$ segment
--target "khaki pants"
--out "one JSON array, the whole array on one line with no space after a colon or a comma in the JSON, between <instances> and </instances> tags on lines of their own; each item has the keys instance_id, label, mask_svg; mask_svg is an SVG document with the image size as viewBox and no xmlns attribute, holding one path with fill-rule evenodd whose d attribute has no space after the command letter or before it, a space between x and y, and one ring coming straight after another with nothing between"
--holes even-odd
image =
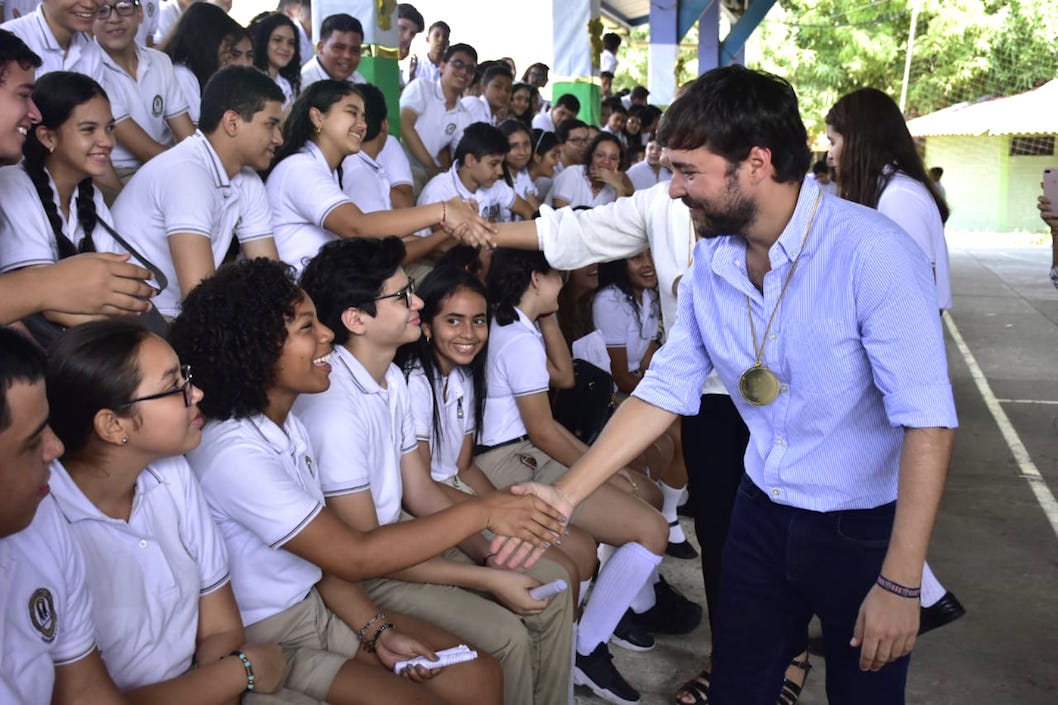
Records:
<instances>
[{"instance_id":1,"label":"khaki pants","mask_svg":"<svg viewBox=\"0 0 1058 705\"><path fill-rule=\"evenodd\" d=\"M529 440L504 445L475 456L474 462L497 488L502 489L514 484L533 481L549 485L553 484L567 472L567 468L540 450Z\"/></svg>"}]
</instances>

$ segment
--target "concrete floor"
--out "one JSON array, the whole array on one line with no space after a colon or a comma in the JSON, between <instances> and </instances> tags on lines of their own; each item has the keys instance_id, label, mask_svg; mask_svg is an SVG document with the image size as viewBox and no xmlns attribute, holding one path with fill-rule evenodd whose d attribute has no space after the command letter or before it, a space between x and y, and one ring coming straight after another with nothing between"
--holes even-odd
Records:
<instances>
[{"instance_id":1,"label":"concrete floor","mask_svg":"<svg viewBox=\"0 0 1058 705\"><path fill-rule=\"evenodd\" d=\"M917 705L949 705L986 702L995 705L1055 705L1058 701L1058 537L1024 475L1008 440L1021 445L1051 494L1058 494L1058 391L1058 293L1048 279L1050 247L1004 243L992 237L949 237L955 307L951 318L1009 423L1006 436L987 406L967 360L947 332L950 370L960 421L950 474L931 548L930 562L939 578L966 605L968 616L921 639L914 653L906 700ZM708 626L704 625L687 637L660 637L655 651L639 654L612 647L619 670L642 692L642 705L672 704L675 689L703 666L708 650ZM698 562L666 558L661 569L670 582L704 606L704 596ZM813 657L814 665L800 702L809 705L825 704L825 663ZM581 705L604 702L578 687L576 701Z\"/></svg>"}]
</instances>

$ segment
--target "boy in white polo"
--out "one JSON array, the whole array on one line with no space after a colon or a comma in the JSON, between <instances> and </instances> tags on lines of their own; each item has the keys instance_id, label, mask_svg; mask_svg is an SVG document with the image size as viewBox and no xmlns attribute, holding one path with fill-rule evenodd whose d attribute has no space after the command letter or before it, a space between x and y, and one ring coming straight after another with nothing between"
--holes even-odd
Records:
<instances>
[{"instance_id":1,"label":"boy in white polo","mask_svg":"<svg viewBox=\"0 0 1058 705\"><path fill-rule=\"evenodd\" d=\"M419 453L406 380L393 360L399 346L420 336L418 312L422 305L401 265L405 247L396 237L382 240L345 240L327 244L307 267L300 284L317 305L320 321L336 330L330 389L318 394L300 396L293 409L304 422L316 451L321 481L328 508L359 532L401 522L402 504L419 517L453 506L454 502L432 479L426 461ZM527 575L488 568L488 540L480 534L460 544L465 554L454 550L389 576L364 582L369 594L379 605L418 616L478 645L498 659L504 671L504 703L511 705L561 705L568 699L573 608L570 592L560 593L547 602L530 598L528 590L542 583L571 578L558 564L541 559ZM507 608L473 594L471 590L490 593Z\"/></svg>"},{"instance_id":2,"label":"boy in white polo","mask_svg":"<svg viewBox=\"0 0 1058 705\"><path fill-rule=\"evenodd\" d=\"M485 122L491 125L496 126L505 118L509 108L513 79L513 74L506 62L498 61L486 69L481 79L481 96L466 96L461 101L470 112L473 122Z\"/></svg>"},{"instance_id":3,"label":"boy in white polo","mask_svg":"<svg viewBox=\"0 0 1058 705\"><path fill-rule=\"evenodd\" d=\"M103 50L104 83L114 113L116 142L111 159L121 178L126 178L142 164L193 133L195 129L188 112L188 104L174 75L172 62L165 53L137 44L137 28L142 26L145 11L139 0L120 0L116 3L101 5L93 27L96 41Z\"/></svg>"},{"instance_id":4,"label":"boy in white polo","mask_svg":"<svg viewBox=\"0 0 1058 705\"><path fill-rule=\"evenodd\" d=\"M418 183L422 183L449 167L462 130L472 121L471 115L459 99L474 75L478 53L468 44L456 44L449 47L444 56L439 80L417 79L408 84L400 97L402 138Z\"/></svg>"},{"instance_id":5,"label":"boy in white polo","mask_svg":"<svg viewBox=\"0 0 1058 705\"><path fill-rule=\"evenodd\" d=\"M85 586L84 560L54 500L48 496L48 464L62 453L62 445L48 426L48 405L44 388L45 354L33 343L10 328L0 328L0 485L5 489L0 500L0 570L6 576L0 586L0 698L6 702L68 704L76 701L118 705L125 702L108 675L96 647L90 599Z\"/></svg>"},{"instance_id":6,"label":"boy in white polo","mask_svg":"<svg viewBox=\"0 0 1058 705\"><path fill-rule=\"evenodd\" d=\"M23 40L42 60L42 64L36 71L37 76L56 70L74 71L86 74L103 84L102 51L92 40L90 35L95 17L94 8L90 13L82 12L79 6L75 12L61 0L43 0L34 12L4 23L0 28L10 31Z\"/></svg>"},{"instance_id":7,"label":"boy in white polo","mask_svg":"<svg viewBox=\"0 0 1058 705\"><path fill-rule=\"evenodd\" d=\"M136 173L114 203L112 212L130 243L168 277L169 285L154 301L161 314L171 317L178 313L182 297L220 265L234 237L239 239L244 257L278 259L271 224L271 213L264 185L255 170L266 168L281 140L279 126L283 97L281 89L263 72L247 66L230 66L218 72L205 86L199 132L152 160Z\"/></svg>"},{"instance_id":8,"label":"boy in white polo","mask_svg":"<svg viewBox=\"0 0 1058 705\"><path fill-rule=\"evenodd\" d=\"M321 25L318 53L305 63L301 70L301 85L302 91L316 81L327 79L345 81L355 84L363 84L367 81L357 70L360 63L364 33L361 23L356 18L344 13L327 16Z\"/></svg>"}]
</instances>

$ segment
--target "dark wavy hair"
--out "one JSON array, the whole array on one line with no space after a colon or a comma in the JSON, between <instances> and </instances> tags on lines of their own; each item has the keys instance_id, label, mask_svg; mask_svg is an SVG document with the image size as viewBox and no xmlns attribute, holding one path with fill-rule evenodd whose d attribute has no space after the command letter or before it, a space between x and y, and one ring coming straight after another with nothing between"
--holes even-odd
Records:
<instances>
[{"instance_id":1,"label":"dark wavy hair","mask_svg":"<svg viewBox=\"0 0 1058 705\"><path fill-rule=\"evenodd\" d=\"M294 53L289 63L284 67L278 70L278 74L289 81L295 97L299 95L301 86L301 75L300 70L302 63L300 52L300 44L298 31L292 19L280 12L273 12L253 22L249 28L251 39L255 49L253 65L267 73L269 67L268 48L272 34L279 26L285 26L293 31L294 41Z\"/></svg>"},{"instance_id":2,"label":"dark wavy hair","mask_svg":"<svg viewBox=\"0 0 1058 705\"><path fill-rule=\"evenodd\" d=\"M528 91L529 97L528 106L523 114L517 114L510 111L510 119L515 119L521 122L531 129L531 122L533 117L532 106L532 99L534 92L538 95L539 91L535 87L523 82L515 82L512 87L511 93L512 99L516 91L523 90Z\"/></svg>"},{"instance_id":3,"label":"dark wavy hair","mask_svg":"<svg viewBox=\"0 0 1058 705\"><path fill-rule=\"evenodd\" d=\"M0 325L0 432L5 431L12 423L11 411L7 397L7 390L17 383L35 384L45 378L46 370L46 360L44 351L31 339L16 329Z\"/></svg>"},{"instance_id":4,"label":"dark wavy hair","mask_svg":"<svg viewBox=\"0 0 1058 705\"><path fill-rule=\"evenodd\" d=\"M479 279L465 269L453 266L440 266L429 272L415 292L425 302L420 314L423 321L432 324L434 319L441 311L446 301L459 291L464 290L479 294L486 301L486 316L488 298L486 289ZM402 370L407 378L417 366L423 369L431 390L434 437L438 443L444 437L439 405L434 384L440 373L436 355L431 341L424 335L414 342L403 345L398 351L395 361ZM483 421L484 406L487 395L486 377L487 341L468 368L472 381L474 393L474 414L476 434L480 438Z\"/></svg>"},{"instance_id":5,"label":"dark wavy hair","mask_svg":"<svg viewBox=\"0 0 1058 705\"><path fill-rule=\"evenodd\" d=\"M502 326L512 323L518 318L515 308L530 285L532 272L547 274L553 269L541 251L527 251L508 248L497 248L493 254L486 281L488 293L488 299L496 321Z\"/></svg>"},{"instance_id":6,"label":"dark wavy hair","mask_svg":"<svg viewBox=\"0 0 1058 705\"><path fill-rule=\"evenodd\" d=\"M587 150L584 163L582 166L586 178L590 181L591 164L595 152L600 145L606 142L614 143L617 146L619 154L619 159L618 170L625 170L627 167L627 156L624 146L616 135L610 132L600 131L591 141Z\"/></svg>"},{"instance_id":7,"label":"dark wavy hair","mask_svg":"<svg viewBox=\"0 0 1058 705\"><path fill-rule=\"evenodd\" d=\"M621 292L632 307L638 330L642 335L642 302L636 297L634 288L631 282L628 271L629 258L599 264L599 286L596 295L604 289L611 286ZM660 320L660 299L657 295L651 299L651 313Z\"/></svg>"},{"instance_id":8,"label":"dark wavy hair","mask_svg":"<svg viewBox=\"0 0 1058 705\"><path fill-rule=\"evenodd\" d=\"M373 317L377 311L374 298L380 294L385 281L395 274L406 254L404 243L397 237L380 238L361 238L341 239L325 244L303 270L300 282L302 288L315 303L319 320L334 332L334 345L343 345L349 340L349 332L341 320L343 312L350 308L357 308Z\"/></svg>"},{"instance_id":9,"label":"dark wavy hair","mask_svg":"<svg viewBox=\"0 0 1058 705\"><path fill-rule=\"evenodd\" d=\"M248 35L247 31L218 6L207 2L195 2L184 10L178 22L159 48L167 54L174 64L183 64L195 75L202 91L210 78L219 69L219 50L225 40L234 44Z\"/></svg>"},{"instance_id":10,"label":"dark wavy hair","mask_svg":"<svg viewBox=\"0 0 1058 705\"><path fill-rule=\"evenodd\" d=\"M194 288L183 301L181 312L170 327L170 342L183 363L193 366L196 386L206 393L199 406L205 415L218 420L247 417L265 411L268 403L267 394L276 381L276 366L287 338L287 323L293 318L296 306L306 296L294 281L293 268L281 262L260 258L226 265Z\"/></svg>"},{"instance_id":11,"label":"dark wavy hair","mask_svg":"<svg viewBox=\"0 0 1058 705\"><path fill-rule=\"evenodd\" d=\"M283 129L283 143L275 154L270 171L284 159L299 152L310 141L315 141L316 129L311 120L310 112L313 107L325 115L338 101L351 94L362 95L359 89L346 81L324 79L313 83L305 89L291 107ZM339 166L339 181L342 173Z\"/></svg>"},{"instance_id":12,"label":"dark wavy hair","mask_svg":"<svg viewBox=\"0 0 1058 705\"><path fill-rule=\"evenodd\" d=\"M754 146L769 149L776 179L779 183L799 182L809 170L811 157L806 130L800 116L796 93L788 82L777 76L735 65L710 70L694 81L684 94L670 106L657 132L658 142L664 147L680 150L692 150L704 147L735 165L744 161Z\"/></svg>"},{"instance_id":13,"label":"dark wavy hair","mask_svg":"<svg viewBox=\"0 0 1058 705\"><path fill-rule=\"evenodd\" d=\"M54 202L54 195L45 169L50 153L40 141L37 132L40 127L56 130L68 120L77 107L98 96L109 102L106 92L95 80L81 73L62 71L56 71L39 76L31 97L41 113L41 121L31 129L23 146L24 159L22 165L34 186L56 241L60 259L84 252L96 251L92 236L97 223L92 177L87 176L78 183L75 199L77 219L85 235L78 247L63 232L64 222Z\"/></svg>"},{"instance_id":14,"label":"dark wavy hair","mask_svg":"<svg viewBox=\"0 0 1058 705\"><path fill-rule=\"evenodd\" d=\"M16 62L25 70L36 69L42 65L42 60L21 38L7 30L0 30L0 84L5 80L9 62Z\"/></svg>"},{"instance_id":15,"label":"dark wavy hair","mask_svg":"<svg viewBox=\"0 0 1058 705\"><path fill-rule=\"evenodd\" d=\"M862 88L848 94L839 99L826 115L825 122L843 137L843 145L837 166L839 191L843 198L877 209L879 197L895 174L901 172L924 185L934 199L943 221L949 217L949 208L927 174L899 107L887 94L875 88Z\"/></svg>"},{"instance_id":16,"label":"dark wavy hair","mask_svg":"<svg viewBox=\"0 0 1058 705\"><path fill-rule=\"evenodd\" d=\"M138 351L151 332L134 318L117 317L93 321L67 329L53 343L48 354L47 393L50 409L50 425L66 448L66 456L78 456L94 434L94 418L101 409L109 409L122 416L134 416L136 405L124 405L133 397L143 377L137 362Z\"/></svg>"}]
</instances>

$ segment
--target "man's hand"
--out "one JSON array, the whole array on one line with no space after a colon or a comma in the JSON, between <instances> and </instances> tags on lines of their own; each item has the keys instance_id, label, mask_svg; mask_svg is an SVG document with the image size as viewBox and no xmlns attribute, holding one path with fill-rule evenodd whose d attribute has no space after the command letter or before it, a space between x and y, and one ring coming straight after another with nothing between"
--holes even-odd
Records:
<instances>
[{"instance_id":1,"label":"man's hand","mask_svg":"<svg viewBox=\"0 0 1058 705\"><path fill-rule=\"evenodd\" d=\"M148 270L128 262L129 254L87 253L61 260L39 270L49 278L47 309L75 314L132 315L142 313L150 308L149 298L158 292L145 282L152 276Z\"/></svg>"},{"instance_id":2,"label":"man's hand","mask_svg":"<svg viewBox=\"0 0 1058 705\"><path fill-rule=\"evenodd\" d=\"M537 557L554 543L560 543L568 516L533 494L526 492L519 496L510 492L504 491L491 494L479 499L488 511L487 529L501 537L511 537L526 542L527 552L537 548Z\"/></svg>"},{"instance_id":3,"label":"man's hand","mask_svg":"<svg viewBox=\"0 0 1058 705\"><path fill-rule=\"evenodd\" d=\"M542 555L546 547L534 546L510 535L497 535L490 547L496 564L510 568L516 568L520 566L531 567ZM533 495L543 500L560 512L563 517L563 524L567 523L574 509L574 504L559 490L553 486L536 483L525 483L511 486L508 490L515 495Z\"/></svg>"},{"instance_id":4,"label":"man's hand","mask_svg":"<svg viewBox=\"0 0 1058 705\"><path fill-rule=\"evenodd\" d=\"M861 647L860 669L866 671L877 671L889 663L910 654L917 637L921 604L919 599L902 597L874 585L868 593L860 608L850 646Z\"/></svg>"}]
</instances>

